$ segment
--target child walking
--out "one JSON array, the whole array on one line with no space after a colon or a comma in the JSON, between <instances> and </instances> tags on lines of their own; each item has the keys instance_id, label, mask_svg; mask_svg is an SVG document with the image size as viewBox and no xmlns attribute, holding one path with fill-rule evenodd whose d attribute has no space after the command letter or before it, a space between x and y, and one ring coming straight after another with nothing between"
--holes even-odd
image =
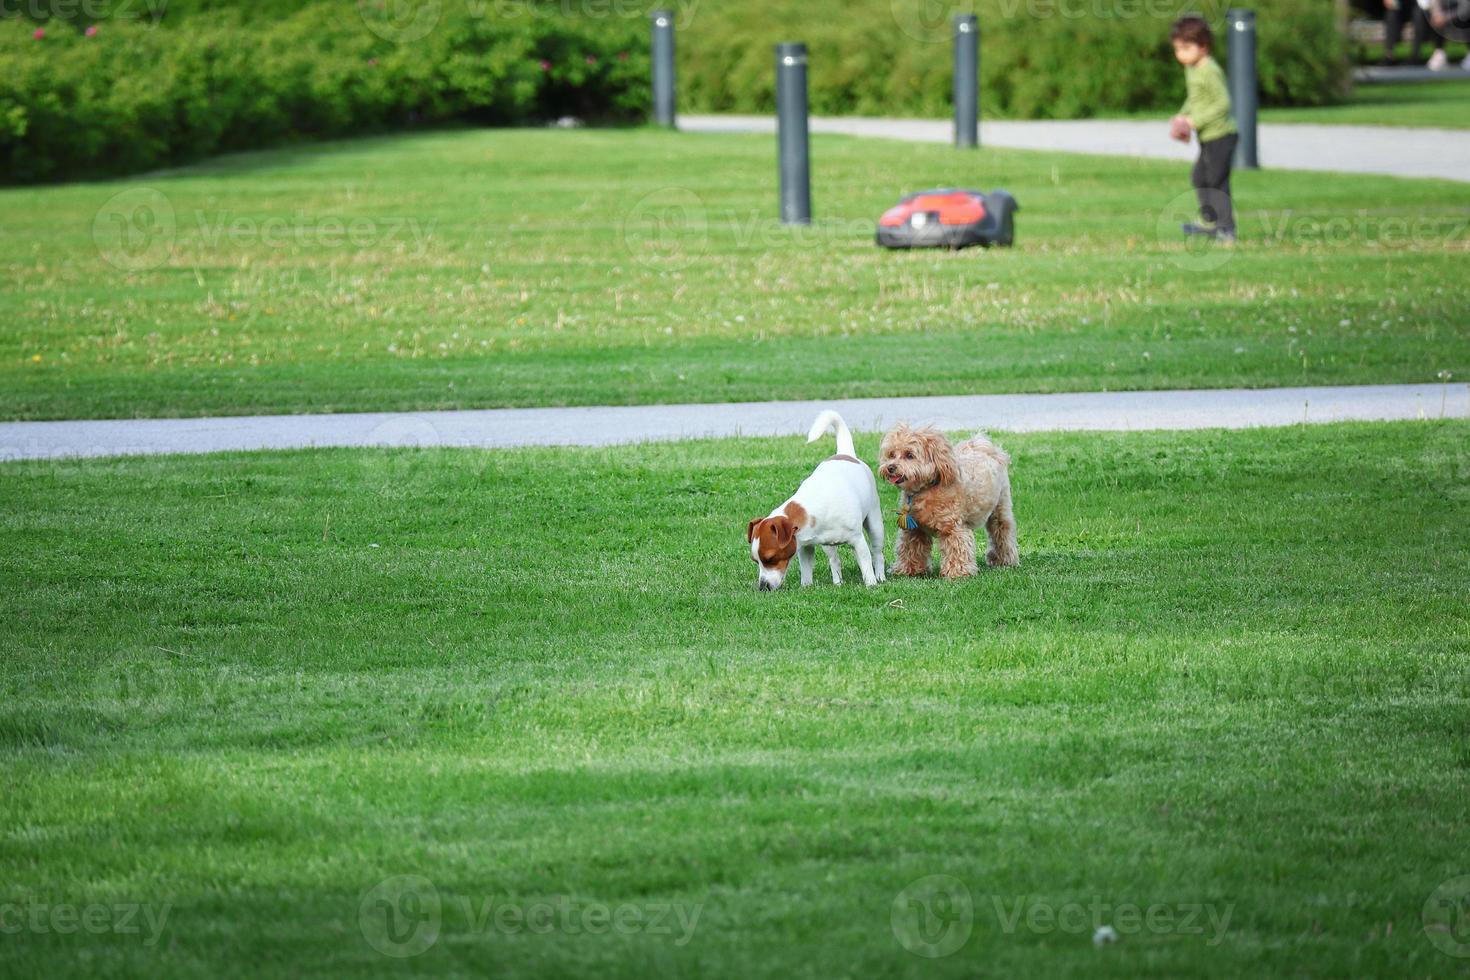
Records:
<instances>
[{"instance_id":1,"label":"child walking","mask_svg":"<svg viewBox=\"0 0 1470 980\"><path fill-rule=\"evenodd\" d=\"M1200 222L1182 225L1185 235L1206 236L1226 244L1234 243L1236 230L1231 199L1230 178L1232 162L1238 138L1225 76L1219 65L1211 56L1214 40L1208 24L1201 16L1183 16L1172 25L1170 36L1176 59L1185 67L1187 98L1179 113L1171 122L1171 132L1177 140L1188 142L1191 131L1199 138L1199 157L1192 171L1192 182L1199 200Z\"/></svg>"}]
</instances>

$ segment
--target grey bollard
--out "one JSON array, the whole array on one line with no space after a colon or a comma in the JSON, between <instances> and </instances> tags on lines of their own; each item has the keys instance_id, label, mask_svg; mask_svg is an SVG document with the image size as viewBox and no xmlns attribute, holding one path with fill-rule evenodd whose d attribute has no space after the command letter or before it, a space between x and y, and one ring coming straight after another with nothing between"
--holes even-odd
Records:
<instances>
[{"instance_id":1,"label":"grey bollard","mask_svg":"<svg viewBox=\"0 0 1470 980\"><path fill-rule=\"evenodd\" d=\"M651 53L652 59L652 81L655 122L659 125L672 128L676 126L675 105L675 65L674 16L671 10L656 10L651 13L652 35Z\"/></svg>"},{"instance_id":2,"label":"grey bollard","mask_svg":"<svg viewBox=\"0 0 1470 980\"><path fill-rule=\"evenodd\" d=\"M780 183L780 210L782 224L810 224L811 218L808 122L807 49L803 43L784 43L776 45L776 97Z\"/></svg>"},{"instance_id":3,"label":"grey bollard","mask_svg":"<svg viewBox=\"0 0 1470 980\"><path fill-rule=\"evenodd\" d=\"M979 117L979 84L978 80L979 38L978 18L971 14L961 14L954 17L954 47L953 102L955 118L954 144L960 148L973 148L979 145L978 123Z\"/></svg>"},{"instance_id":4,"label":"grey bollard","mask_svg":"<svg viewBox=\"0 0 1470 980\"><path fill-rule=\"evenodd\" d=\"M1254 10L1234 8L1227 11L1228 45L1228 79L1232 107L1239 131L1239 137L1234 159L1234 167L1242 169L1258 169L1257 140L1258 80L1256 60L1257 42Z\"/></svg>"}]
</instances>

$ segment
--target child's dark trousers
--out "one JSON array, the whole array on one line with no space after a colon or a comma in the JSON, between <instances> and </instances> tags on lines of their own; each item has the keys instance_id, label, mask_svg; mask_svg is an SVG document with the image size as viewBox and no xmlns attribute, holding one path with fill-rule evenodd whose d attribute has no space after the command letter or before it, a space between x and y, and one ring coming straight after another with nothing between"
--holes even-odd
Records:
<instances>
[{"instance_id":1,"label":"child's dark trousers","mask_svg":"<svg viewBox=\"0 0 1470 980\"><path fill-rule=\"evenodd\" d=\"M1207 225L1214 225L1221 234L1234 234L1235 228L1230 185L1231 166L1239 135L1233 133L1200 144L1200 153L1192 171L1192 183L1196 190L1203 222Z\"/></svg>"}]
</instances>

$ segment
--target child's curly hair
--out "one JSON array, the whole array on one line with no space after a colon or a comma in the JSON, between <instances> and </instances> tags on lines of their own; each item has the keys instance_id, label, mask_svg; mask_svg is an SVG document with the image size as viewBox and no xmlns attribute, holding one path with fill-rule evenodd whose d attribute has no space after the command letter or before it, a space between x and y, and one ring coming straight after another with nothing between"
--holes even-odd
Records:
<instances>
[{"instance_id":1,"label":"child's curly hair","mask_svg":"<svg viewBox=\"0 0 1470 980\"><path fill-rule=\"evenodd\" d=\"M1171 42L1179 41L1195 44L1201 47L1212 50L1214 45L1214 38L1207 21L1201 16L1192 14L1183 16L1174 22L1170 29L1169 38Z\"/></svg>"}]
</instances>

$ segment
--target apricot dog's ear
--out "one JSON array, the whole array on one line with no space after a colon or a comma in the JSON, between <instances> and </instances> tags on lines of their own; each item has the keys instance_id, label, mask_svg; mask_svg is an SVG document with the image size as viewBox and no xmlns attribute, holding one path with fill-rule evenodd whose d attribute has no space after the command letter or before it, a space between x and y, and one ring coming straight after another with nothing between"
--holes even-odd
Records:
<instances>
[{"instance_id":1,"label":"apricot dog's ear","mask_svg":"<svg viewBox=\"0 0 1470 980\"><path fill-rule=\"evenodd\" d=\"M756 529L763 519L758 519L750 520L747 530L747 542L752 541L754 537Z\"/></svg>"},{"instance_id":2,"label":"apricot dog's ear","mask_svg":"<svg viewBox=\"0 0 1470 980\"><path fill-rule=\"evenodd\" d=\"M948 439L936 429L924 432L924 450L934 470L936 478L941 485L951 484L959 479L958 465Z\"/></svg>"}]
</instances>

